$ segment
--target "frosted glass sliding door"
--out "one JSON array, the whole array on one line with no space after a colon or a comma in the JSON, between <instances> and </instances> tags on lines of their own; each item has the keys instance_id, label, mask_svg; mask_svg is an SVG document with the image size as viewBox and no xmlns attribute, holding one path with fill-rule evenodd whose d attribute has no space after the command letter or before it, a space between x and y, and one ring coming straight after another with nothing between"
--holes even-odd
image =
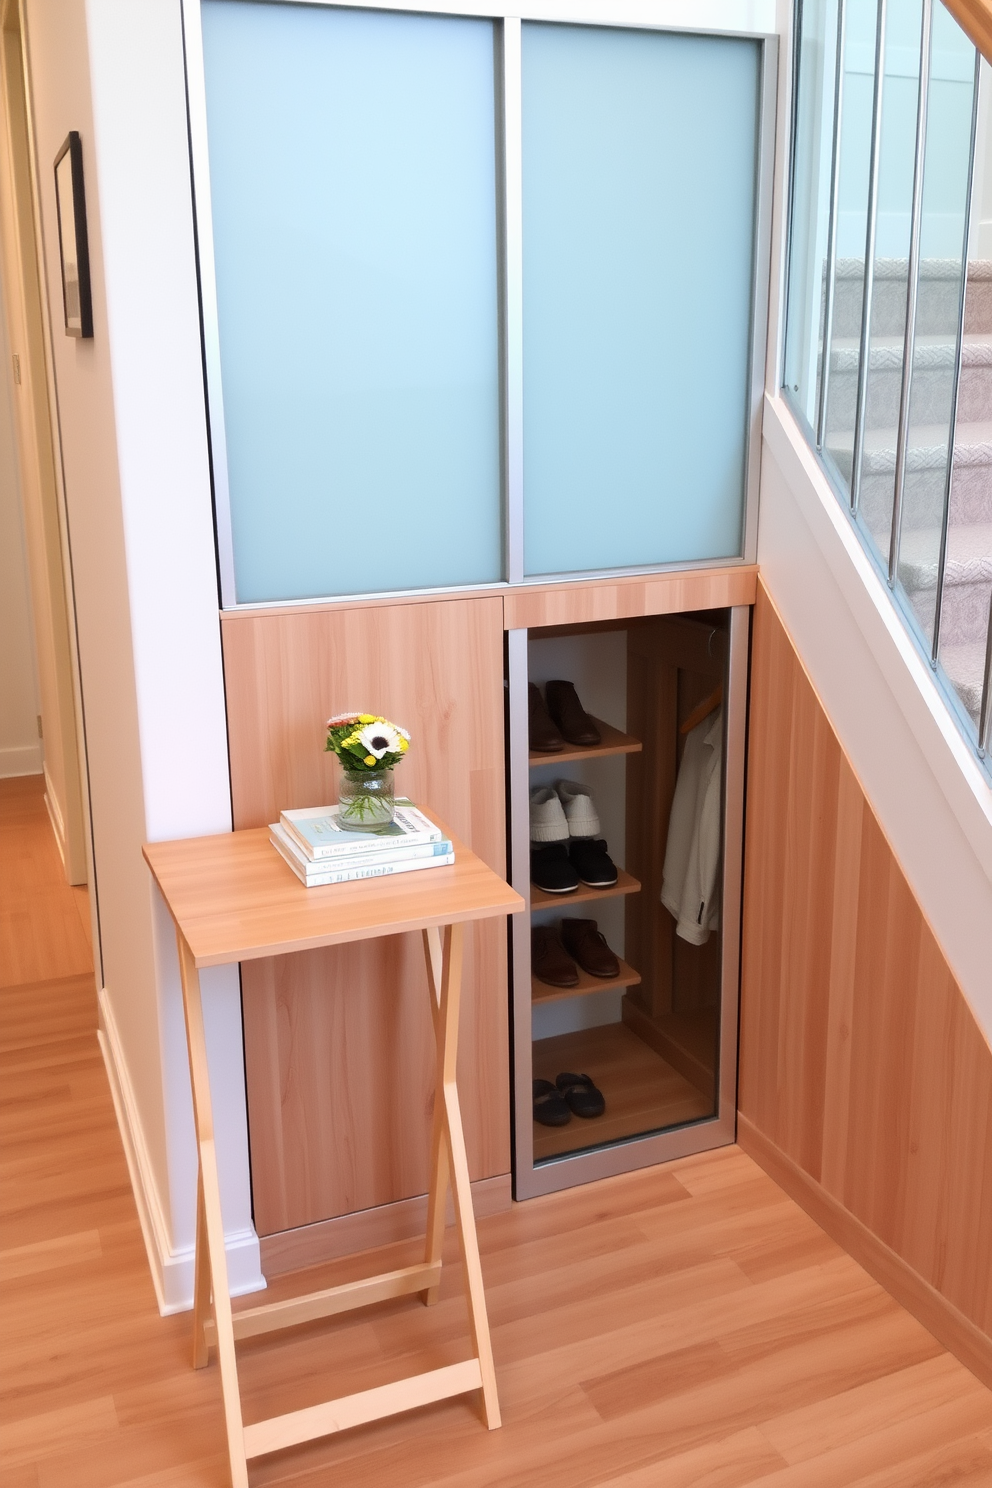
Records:
<instances>
[{"instance_id":1,"label":"frosted glass sliding door","mask_svg":"<svg viewBox=\"0 0 992 1488\"><path fill-rule=\"evenodd\" d=\"M606 28L524 23L522 36L524 545L528 575L733 557L741 552L748 415L760 74L760 44L746 40Z\"/></svg>"},{"instance_id":2,"label":"frosted glass sliding door","mask_svg":"<svg viewBox=\"0 0 992 1488\"><path fill-rule=\"evenodd\" d=\"M493 25L488 21L233 0L203 0L202 27L217 313L237 602L263 601L494 581L503 572L499 412Z\"/></svg>"}]
</instances>

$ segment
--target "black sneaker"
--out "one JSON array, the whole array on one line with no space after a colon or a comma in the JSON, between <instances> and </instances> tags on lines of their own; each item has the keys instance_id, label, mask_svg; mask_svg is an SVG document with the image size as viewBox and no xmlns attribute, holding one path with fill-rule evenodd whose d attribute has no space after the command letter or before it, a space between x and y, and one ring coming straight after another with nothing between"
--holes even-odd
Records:
<instances>
[{"instance_id":1,"label":"black sneaker","mask_svg":"<svg viewBox=\"0 0 992 1488\"><path fill-rule=\"evenodd\" d=\"M581 882L590 887L599 888L613 887L618 881L618 873L615 865L607 853L605 839L574 838L569 840L568 853L571 865Z\"/></svg>"},{"instance_id":2,"label":"black sneaker","mask_svg":"<svg viewBox=\"0 0 992 1488\"><path fill-rule=\"evenodd\" d=\"M537 887L548 893L565 894L575 891L579 885L579 877L575 868L570 861L567 846L562 842L531 847L530 862L531 881Z\"/></svg>"}]
</instances>

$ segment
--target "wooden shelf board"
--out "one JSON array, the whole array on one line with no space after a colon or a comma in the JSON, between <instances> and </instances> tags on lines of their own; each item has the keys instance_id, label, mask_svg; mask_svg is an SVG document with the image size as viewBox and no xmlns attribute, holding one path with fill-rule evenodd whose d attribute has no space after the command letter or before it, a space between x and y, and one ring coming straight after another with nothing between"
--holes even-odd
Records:
<instances>
[{"instance_id":1,"label":"wooden shelf board","mask_svg":"<svg viewBox=\"0 0 992 1488\"><path fill-rule=\"evenodd\" d=\"M531 910L564 907L578 903L610 898L640 892L641 883L622 869L618 869L618 880L616 885L608 888L594 888L581 883L578 890L562 894L551 894L531 884Z\"/></svg>"},{"instance_id":2,"label":"wooden shelf board","mask_svg":"<svg viewBox=\"0 0 992 1488\"><path fill-rule=\"evenodd\" d=\"M617 729L598 718L593 718L600 733L602 742L598 745L586 746L566 745L562 751L556 753L531 751L529 755L530 766L563 763L592 758L640 752L643 748L641 741Z\"/></svg>"},{"instance_id":3,"label":"wooden shelf board","mask_svg":"<svg viewBox=\"0 0 992 1488\"><path fill-rule=\"evenodd\" d=\"M602 1117L585 1119L573 1116L567 1127L549 1128L534 1122L534 1158L539 1160L700 1119L713 1114L713 1103L621 1022L536 1041L533 1045L533 1077L553 1080L564 1070L589 1074L605 1097L606 1109Z\"/></svg>"},{"instance_id":4,"label":"wooden shelf board","mask_svg":"<svg viewBox=\"0 0 992 1488\"><path fill-rule=\"evenodd\" d=\"M537 977L532 975L532 1002L540 1003L624 988L639 984L641 980L641 975L621 959L619 977L607 979L592 976L577 966L579 980L576 986L565 988L554 987L541 981Z\"/></svg>"}]
</instances>

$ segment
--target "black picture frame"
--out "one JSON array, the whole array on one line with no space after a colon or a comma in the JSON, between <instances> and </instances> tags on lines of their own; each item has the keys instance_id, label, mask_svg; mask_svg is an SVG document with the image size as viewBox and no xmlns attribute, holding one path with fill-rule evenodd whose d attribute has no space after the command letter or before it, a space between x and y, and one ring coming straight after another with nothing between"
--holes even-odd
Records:
<instances>
[{"instance_id":1,"label":"black picture frame","mask_svg":"<svg viewBox=\"0 0 992 1488\"><path fill-rule=\"evenodd\" d=\"M81 139L77 131L71 131L55 159L54 166L65 327L66 335L89 339L93 334L92 309Z\"/></svg>"}]
</instances>

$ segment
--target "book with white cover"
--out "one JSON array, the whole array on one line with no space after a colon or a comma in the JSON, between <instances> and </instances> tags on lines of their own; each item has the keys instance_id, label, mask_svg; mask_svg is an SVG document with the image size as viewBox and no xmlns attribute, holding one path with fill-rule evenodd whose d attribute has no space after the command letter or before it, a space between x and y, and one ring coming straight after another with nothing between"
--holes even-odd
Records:
<instances>
[{"instance_id":1,"label":"book with white cover","mask_svg":"<svg viewBox=\"0 0 992 1488\"><path fill-rule=\"evenodd\" d=\"M270 841L287 864L307 887L315 887L450 865L456 860L450 841L425 845L431 849L430 855L414 856L410 850L385 858L380 855L346 867L348 860L335 859L319 864L305 859L278 824L270 824ZM435 853L434 848L443 849Z\"/></svg>"},{"instance_id":2,"label":"book with white cover","mask_svg":"<svg viewBox=\"0 0 992 1488\"><path fill-rule=\"evenodd\" d=\"M338 805L282 811L279 822L285 830L313 860L350 855L360 848L376 853L394 851L402 847L443 840L443 832L406 798L396 798L394 820L386 826L375 831L364 832L341 828L337 819L340 809Z\"/></svg>"},{"instance_id":3,"label":"book with white cover","mask_svg":"<svg viewBox=\"0 0 992 1488\"><path fill-rule=\"evenodd\" d=\"M387 853L379 852L369 852L363 843L351 854L337 856L333 859L313 860L303 849L281 823L272 823L269 830L287 851L292 853L297 865L307 873L324 872L331 868L340 870L390 862L397 862L445 855L452 851L452 845L449 839L432 842L403 843L394 841L393 850Z\"/></svg>"}]
</instances>

